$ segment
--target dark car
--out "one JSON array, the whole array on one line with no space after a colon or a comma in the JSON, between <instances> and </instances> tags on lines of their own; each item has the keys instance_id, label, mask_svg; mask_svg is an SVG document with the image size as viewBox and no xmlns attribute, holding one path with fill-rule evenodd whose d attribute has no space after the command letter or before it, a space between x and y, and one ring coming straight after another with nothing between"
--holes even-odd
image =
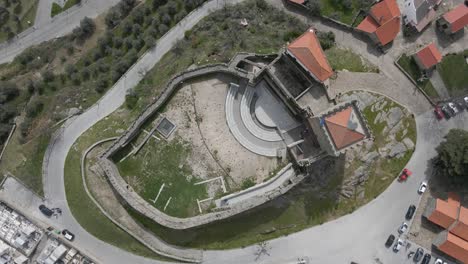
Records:
<instances>
[{"instance_id":1,"label":"dark car","mask_svg":"<svg viewBox=\"0 0 468 264\"><path fill-rule=\"evenodd\" d=\"M419 262L422 258L424 254L424 250L422 248L418 248L413 258L414 262Z\"/></svg>"},{"instance_id":2,"label":"dark car","mask_svg":"<svg viewBox=\"0 0 468 264\"><path fill-rule=\"evenodd\" d=\"M395 239L395 236L392 234L391 234L386 241L385 245L387 248L391 246L393 243Z\"/></svg>"},{"instance_id":3,"label":"dark car","mask_svg":"<svg viewBox=\"0 0 468 264\"><path fill-rule=\"evenodd\" d=\"M436 106L434 109L434 112L436 116L436 118L440 120L444 118L445 116L440 106Z\"/></svg>"},{"instance_id":4,"label":"dark car","mask_svg":"<svg viewBox=\"0 0 468 264\"><path fill-rule=\"evenodd\" d=\"M406 219L409 220L413 217L414 213L415 213L416 207L415 205L410 205L407 211L406 215Z\"/></svg>"},{"instance_id":5,"label":"dark car","mask_svg":"<svg viewBox=\"0 0 468 264\"><path fill-rule=\"evenodd\" d=\"M53 211L49 209L49 208L42 204L39 207L39 209L45 216L50 217L53 215Z\"/></svg>"},{"instance_id":6,"label":"dark car","mask_svg":"<svg viewBox=\"0 0 468 264\"><path fill-rule=\"evenodd\" d=\"M449 119L454 116L454 114L450 108L446 105L444 105L441 109L447 119Z\"/></svg>"},{"instance_id":7,"label":"dark car","mask_svg":"<svg viewBox=\"0 0 468 264\"><path fill-rule=\"evenodd\" d=\"M75 235L66 229L65 228L62 232L62 234L67 240L72 241L73 241L75 236L73 236Z\"/></svg>"},{"instance_id":8,"label":"dark car","mask_svg":"<svg viewBox=\"0 0 468 264\"><path fill-rule=\"evenodd\" d=\"M427 252L424 256L423 260L422 260L421 264L427 264L429 263L431 259L431 255L428 253Z\"/></svg>"}]
</instances>

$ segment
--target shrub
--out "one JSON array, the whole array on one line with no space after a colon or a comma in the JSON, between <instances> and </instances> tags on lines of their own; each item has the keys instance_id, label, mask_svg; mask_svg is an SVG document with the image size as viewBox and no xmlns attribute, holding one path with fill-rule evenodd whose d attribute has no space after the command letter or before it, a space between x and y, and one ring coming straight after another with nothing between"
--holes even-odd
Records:
<instances>
[{"instance_id":1,"label":"shrub","mask_svg":"<svg viewBox=\"0 0 468 264\"><path fill-rule=\"evenodd\" d=\"M300 36L302 33L298 31L288 31L286 32L285 32L283 36L283 40L284 42L288 42Z\"/></svg>"},{"instance_id":2,"label":"shrub","mask_svg":"<svg viewBox=\"0 0 468 264\"><path fill-rule=\"evenodd\" d=\"M321 5L321 1L319 0L309 0L306 4L310 11L313 15L320 15L321 13L322 6Z\"/></svg>"},{"instance_id":3,"label":"shrub","mask_svg":"<svg viewBox=\"0 0 468 264\"><path fill-rule=\"evenodd\" d=\"M318 31L317 34L317 36L323 49L326 50L334 46L335 44L335 37L334 33L330 31L326 32Z\"/></svg>"},{"instance_id":4,"label":"shrub","mask_svg":"<svg viewBox=\"0 0 468 264\"><path fill-rule=\"evenodd\" d=\"M255 185L255 180L254 182L253 178L246 178L248 179L244 179L242 182L241 187L242 189L246 189Z\"/></svg>"},{"instance_id":5,"label":"shrub","mask_svg":"<svg viewBox=\"0 0 468 264\"><path fill-rule=\"evenodd\" d=\"M126 107L130 109L133 109L136 105L138 101L138 96L136 92L132 89L129 89L127 93L125 99Z\"/></svg>"},{"instance_id":6,"label":"shrub","mask_svg":"<svg viewBox=\"0 0 468 264\"><path fill-rule=\"evenodd\" d=\"M44 105L42 101L39 99L35 99L31 101L30 102L26 108L26 117L31 118L33 118L39 115L43 109Z\"/></svg>"},{"instance_id":7,"label":"shrub","mask_svg":"<svg viewBox=\"0 0 468 264\"><path fill-rule=\"evenodd\" d=\"M19 126L20 133L22 137L27 137L27 136L29 132L30 127L32 124L32 120L29 118L25 118L21 124Z\"/></svg>"},{"instance_id":8,"label":"shrub","mask_svg":"<svg viewBox=\"0 0 468 264\"><path fill-rule=\"evenodd\" d=\"M19 90L17 87L16 83L11 82L7 81L1 81L0 84L0 103L4 103L10 101L19 95Z\"/></svg>"},{"instance_id":9,"label":"shrub","mask_svg":"<svg viewBox=\"0 0 468 264\"><path fill-rule=\"evenodd\" d=\"M41 75L42 75L42 78L44 82L50 82L54 80L55 78L55 76L51 70L46 70L44 71L43 71Z\"/></svg>"},{"instance_id":10,"label":"shrub","mask_svg":"<svg viewBox=\"0 0 468 264\"><path fill-rule=\"evenodd\" d=\"M72 64L67 64L65 67L65 74L66 72L67 76L71 77L70 76L77 71L76 66Z\"/></svg>"},{"instance_id":11,"label":"shrub","mask_svg":"<svg viewBox=\"0 0 468 264\"><path fill-rule=\"evenodd\" d=\"M169 30L168 26L164 25L165 24L161 24L158 26L158 30L161 35L163 35Z\"/></svg>"}]
</instances>

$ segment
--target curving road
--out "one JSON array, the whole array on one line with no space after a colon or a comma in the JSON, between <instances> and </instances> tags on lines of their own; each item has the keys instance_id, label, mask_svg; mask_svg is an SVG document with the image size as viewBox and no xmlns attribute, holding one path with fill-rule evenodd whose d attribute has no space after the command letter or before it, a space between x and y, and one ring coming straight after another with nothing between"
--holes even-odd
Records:
<instances>
[{"instance_id":1,"label":"curving road","mask_svg":"<svg viewBox=\"0 0 468 264\"><path fill-rule=\"evenodd\" d=\"M17 38L5 43L0 43L0 64L10 62L19 54L27 48L55 38L63 36L71 32L74 28L78 26L81 20L85 17L93 18L106 11L111 7L118 3L121 0L83 0L81 6L73 7L51 19L50 16L50 9L52 4L52 0L40 0L37 11L35 23L34 27L32 27L19 34Z\"/></svg>"},{"instance_id":2,"label":"curving road","mask_svg":"<svg viewBox=\"0 0 468 264\"><path fill-rule=\"evenodd\" d=\"M144 54L106 94L94 105L82 114L68 121L54 136L46 152L43 165L44 193L46 199L51 206L62 208L62 216L53 224L59 228L67 228L76 234L74 245L84 252L104 263L158 263L160 262L133 255L103 242L94 237L84 230L74 218L67 204L64 182L64 167L67 154L74 143L85 131L118 108L124 103L126 91L138 84L143 77L141 73L150 69L160 60L162 56L170 50L176 42L184 37L185 31L189 30L203 18L213 11L222 8L225 3L238 3L244 0L211 0L187 16L159 40L155 48Z\"/></svg>"},{"instance_id":3,"label":"curving road","mask_svg":"<svg viewBox=\"0 0 468 264\"><path fill-rule=\"evenodd\" d=\"M396 255L382 246L389 233L393 233L401 223L409 203L418 204L420 196L415 192L420 181L426 177L429 159L435 155L435 147L450 128L456 127L468 129L468 113L464 113L449 121L436 122L430 111L423 111L418 108L416 120L418 129L418 138L415 152L408 165L415 173L405 184L394 182L382 195L353 213L322 225L285 237L269 241L269 255L262 255L257 261L254 253L258 250L255 245L241 249L221 251L204 251L204 263L281 263L303 256L308 256L312 263L346 263L352 260L364 263L374 263L374 259L378 258L384 263L402 263L405 258L404 252ZM236 3L244 0L212 0L186 18L159 40L157 47L144 55L105 95L99 102L78 117L68 121L62 129L58 132L49 146L44 161L44 180L45 196L51 205L63 208L63 216L54 223L57 227L68 228L77 234L74 244L80 249L104 263L161 263L161 262L139 257L109 245L93 237L83 229L73 217L67 204L64 186L64 166L66 156L74 142L89 128L123 104L126 91L137 84L144 77L139 73L148 70L155 65L177 40L182 38L185 32L213 10L222 7L223 2ZM394 98L396 91L387 91L388 95ZM417 98L418 95L408 94L409 98ZM399 79L402 75L395 74Z\"/></svg>"}]
</instances>

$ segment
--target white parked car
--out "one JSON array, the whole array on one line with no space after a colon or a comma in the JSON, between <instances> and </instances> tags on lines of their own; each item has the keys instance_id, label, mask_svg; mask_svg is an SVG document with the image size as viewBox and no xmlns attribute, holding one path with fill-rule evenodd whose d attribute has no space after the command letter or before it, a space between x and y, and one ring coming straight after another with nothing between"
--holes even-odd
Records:
<instances>
[{"instance_id":1,"label":"white parked car","mask_svg":"<svg viewBox=\"0 0 468 264\"><path fill-rule=\"evenodd\" d=\"M464 101L468 106L468 96L466 97L464 97Z\"/></svg>"},{"instance_id":2,"label":"white parked car","mask_svg":"<svg viewBox=\"0 0 468 264\"><path fill-rule=\"evenodd\" d=\"M452 110L454 113L455 114L457 114L459 111L457 107L456 107L454 103L450 102L449 104L448 102L448 105Z\"/></svg>"},{"instance_id":3,"label":"white parked car","mask_svg":"<svg viewBox=\"0 0 468 264\"><path fill-rule=\"evenodd\" d=\"M405 233L408 228L408 224L405 222L404 221L398 230L398 233L401 234Z\"/></svg>"},{"instance_id":4,"label":"white parked car","mask_svg":"<svg viewBox=\"0 0 468 264\"><path fill-rule=\"evenodd\" d=\"M421 194L422 194L426 191L427 187L427 182L425 181L423 181L420 186L418 190L418 193Z\"/></svg>"},{"instance_id":5,"label":"white parked car","mask_svg":"<svg viewBox=\"0 0 468 264\"><path fill-rule=\"evenodd\" d=\"M402 239L398 239L397 243L394 245L393 250L394 252L398 252L403 246L404 245L404 241Z\"/></svg>"},{"instance_id":6,"label":"white parked car","mask_svg":"<svg viewBox=\"0 0 468 264\"><path fill-rule=\"evenodd\" d=\"M447 264L447 262L443 262L441 259L437 258L434 264Z\"/></svg>"}]
</instances>

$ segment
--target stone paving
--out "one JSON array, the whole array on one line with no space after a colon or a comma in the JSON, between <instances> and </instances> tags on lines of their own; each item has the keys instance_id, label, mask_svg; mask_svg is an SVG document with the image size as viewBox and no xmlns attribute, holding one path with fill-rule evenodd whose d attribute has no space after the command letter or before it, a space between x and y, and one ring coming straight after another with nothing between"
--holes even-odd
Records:
<instances>
[{"instance_id":1,"label":"stone paving","mask_svg":"<svg viewBox=\"0 0 468 264\"><path fill-rule=\"evenodd\" d=\"M338 72L337 78L335 80L331 80L329 91L334 96L355 90L366 90L383 94L391 98L409 109L417 115L425 112L430 109L430 105L426 98L413 85L402 87L394 82L384 74L374 73L362 73Z\"/></svg>"}]
</instances>

